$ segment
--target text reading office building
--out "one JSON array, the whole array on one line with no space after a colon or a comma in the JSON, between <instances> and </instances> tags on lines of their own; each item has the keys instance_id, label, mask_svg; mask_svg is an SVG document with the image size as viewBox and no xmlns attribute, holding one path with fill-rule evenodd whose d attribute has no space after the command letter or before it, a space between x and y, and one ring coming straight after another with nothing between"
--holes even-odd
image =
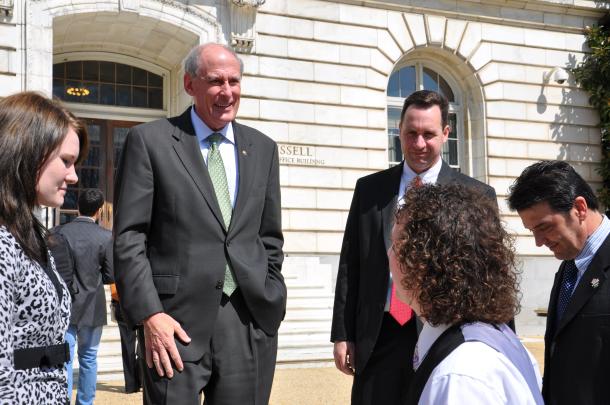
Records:
<instances>
[{"instance_id":1,"label":"text reading office building","mask_svg":"<svg viewBox=\"0 0 610 405\"><path fill-rule=\"evenodd\" d=\"M603 2L580 0L372 0L202 0L190 1L152 0L0 0L0 96L23 90L38 90L62 98L77 115L87 120L93 140L91 151L62 210L48 215L52 222L66 221L73 215L79 188L99 186L112 202L115 167L127 129L134 124L181 113L190 101L182 89L182 61L191 46L213 40L233 45L245 62L239 120L268 134L280 144L283 221L287 259L283 270L289 285L289 308L280 335L280 361L329 359L332 348L328 342L334 281L345 221L356 179L402 160L397 136L402 100L417 88L442 91L450 100L452 132L442 156L454 167L495 187L506 224L517 234L517 250L523 262L523 309L516 322L520 334L542 334L544 322L534 311L546 307L557 261L535 243L516 216L507 211L504 199L509 185L525 166L539 159L564 159L572 163L594 187L600 184L595 168L600 158L598 116L587 104L587 97L561 69L575 65L585 54L583 29L607 13ZM111 227L111 203L104 221Z\"/></svg>"}]
</instances>

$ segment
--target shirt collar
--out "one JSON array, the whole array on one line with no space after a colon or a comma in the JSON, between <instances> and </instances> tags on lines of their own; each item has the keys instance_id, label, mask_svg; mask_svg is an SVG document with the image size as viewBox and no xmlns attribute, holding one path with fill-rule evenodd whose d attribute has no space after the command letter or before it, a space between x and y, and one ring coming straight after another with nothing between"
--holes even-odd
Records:
<instances>
[{"instance_id":1,"label":"shirt collar","mask_svg":"<svg viewBox=\"0 0 610 405\"><path fill-rule=\"evenodd\" d=\"M427 170L418 174L413 171L408 165L406 161L404 161L403 166L403 178L408 185L416 176L419 176L424 184L432 184L436 183L439 174L442 166L442 160L440 157L437 162Z\"/></svg>"},{"instance_id":2,"label":"shirt collar","mask_svg":"<svg viewBox=\"0 0 610 405\"><path fill-rule=\"evenodd\" d=\"M583 248L574 260L579 273L580 274L584 273L587 269L593 258L603 243L610 233L610 220L604 215L602 215L602 222L597 228L587 239Z\"/></svg>"},{"instance_id":3,"label":"shirt collar","mask_svg":"<svg viewBox=\"0 0 610 405\"><path fill-rule=\"evenodd\" d=\"M218 133L222 134L225 138L227 140L233 144L235 144L234 135L231 121L223 128L217 131L210 129L197 114L195 108L194 104L190 112L192 123L197 137L200 145L206 144L206 138L213 133Z\"/></svg>"},{"instance_id":4,"label":"shirt collar","mask_svg":"<svg viewBox=\"0 0 610 405\"><path fill-rule=\"evenodd\" d=\"M451 326L446 324L442 324L435 326L431 325L425 321L423 321L423 327L419 335L416 347L416 359L414 359L414 369L417 369L424 359L431 347L434 343L441 335L444 332Z\"/></svg>"},{"instance_id":5,"label":"shirt collar","mask_svg":"<svg viewBox=\"0 0 610 405\"><path fill-rule=\"evenodd\" d=\"M76 219L83 220L85 220L95 223L95 219L91 217L87 216L77 216Z\"/></svg>"}]
</instances>

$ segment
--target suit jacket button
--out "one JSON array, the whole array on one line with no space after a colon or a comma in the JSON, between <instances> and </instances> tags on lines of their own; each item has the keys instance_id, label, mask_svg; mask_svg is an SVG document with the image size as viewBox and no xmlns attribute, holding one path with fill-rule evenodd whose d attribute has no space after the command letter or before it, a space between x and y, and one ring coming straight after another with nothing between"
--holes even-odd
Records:
<instances>
[{"instance_id":1,"label":"suit jacket button","mask_svg":"<svg viewBox=\"0 0 610 405\"><path fill-rule=\"evenodd\" d=\"M215 288L218 289L222 289L223 285L223 281L222 280L218 280L220 281L217 281Z\"/></svg>"}]
</instances>

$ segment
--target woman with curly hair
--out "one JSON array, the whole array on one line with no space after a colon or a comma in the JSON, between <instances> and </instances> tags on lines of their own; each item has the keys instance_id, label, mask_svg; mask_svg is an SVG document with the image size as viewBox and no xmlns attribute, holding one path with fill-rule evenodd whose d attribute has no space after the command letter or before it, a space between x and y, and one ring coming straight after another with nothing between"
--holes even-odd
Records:
<instances>
[{"instance_id":1,"label":"woman with curly hair","mask_svg":"<svg viewBox=\"0 0 610 405\"><path fill-rule=\"evenodd\" d=\"M85 157L88 142L86 128L59 103L34 92L23 92L0 99L0 404L65 404L69 401L64 363L69 359L68 348L64 338L68 325L70 313L70 294L57 272L45 241L46 230L34 213L39 206L58 207L63 204L68 185L76 183L75 164Z\"/></svg>"},{"instance_id":2,"label":"woman with curly hair","mask_svg":"<svg viewBox=\"0 0 610 405\"><path fill-rule=\"evenodd\" d=\"M392 234L393 245L388 252L390 267L399 298L410 305L423 322L423 328L419 336L413 361L416 372L409 394L409 404L543 404L540 392L540 375L535 361L506 323L512 319L518 310L518 284L512 240L502 226L497 209L491 200L470 188L455 184L410 187L405 196L405 202L398 211Z\"/></svg>"}]
</instances>

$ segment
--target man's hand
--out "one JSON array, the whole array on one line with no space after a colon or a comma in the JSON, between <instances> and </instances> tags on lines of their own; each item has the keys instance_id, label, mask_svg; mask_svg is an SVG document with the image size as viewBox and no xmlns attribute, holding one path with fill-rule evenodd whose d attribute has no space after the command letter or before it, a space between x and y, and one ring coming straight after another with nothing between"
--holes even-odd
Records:
<instances>
[{"instance_id":1,"label":"man's hand","mask_svg":"<svg viewBox=\"0 0 610 405\"><path fill-rule=\"evenodd\" d=\"M174 340L174 335L184 343L189 343L191 339L182 328L178 322L168 315L164 313L158 313L151 316L143 321L145 342L146 363L149 368L155 367L158 375L162 377L166 374L169 379L173 377L173 370L171 362L173 361L179 371L183 371L183 364Z\"/></svg>"},{"instance_id":2,"label":"man's hand","mask_svg":"<svg viewBox=\"0 0 610 405\"><path fill-rule=\"evenodd\" d=\"M337 368L344 373L348 375L354 375L355 369L355 346L353 342L345 341L338 341L334 343L334 348L333 352L335 364Z\"/></svg>"}]
</instances>

